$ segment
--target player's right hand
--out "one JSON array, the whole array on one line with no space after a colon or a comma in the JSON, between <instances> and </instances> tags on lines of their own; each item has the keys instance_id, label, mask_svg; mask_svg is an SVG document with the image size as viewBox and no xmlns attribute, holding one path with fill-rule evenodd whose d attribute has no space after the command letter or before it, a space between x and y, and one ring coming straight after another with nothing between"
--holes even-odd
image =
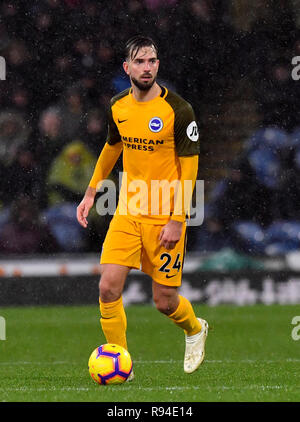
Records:
<instances>
[{"instance_id":1,"label":"player's right hand","mask_svg":"<svg viewBox=\"0 0 300 422\"><path fill-rule=\"evenodd\" d=\"M77 219L79 223L82 227L86 228L88 224L87 218L90 210L93 205L95 199L88 197L85 196L77 208Z\"/></svg>"}]
</instances>

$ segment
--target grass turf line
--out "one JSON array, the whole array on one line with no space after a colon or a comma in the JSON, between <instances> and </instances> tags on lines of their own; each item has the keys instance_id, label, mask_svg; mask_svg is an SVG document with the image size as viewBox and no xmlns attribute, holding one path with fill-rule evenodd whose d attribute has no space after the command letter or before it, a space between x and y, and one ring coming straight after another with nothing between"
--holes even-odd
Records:
<instances>
[{"instance_id":1,"label":"grass turf line","mask_svg":"<svg viewBox=\"0 0 300 422\"><path fill-rule=\"evenodd\" d=\"M130 306L126 308L128 323L128 345L134 364L135 378L133 382L115 386L98 386L90 377L87 367L89 355L97 346L105 342L99 323L98 305L71 307L35 307L1 308L0 315L6 317L7 341L0 341L0 401L39 402L78 401L119 402L152 402L251 401L299 401L300 381L300 341L294 341L291 336L293 315L299 315L299 306L257 305L246 307L221 306L213 307L194 305L197 315L207 319L212 328L209 332L206 350L206 359L197 372L191 375L183 373L184 336L181 330L151 306Z\"/></svg>"}]
</instances>

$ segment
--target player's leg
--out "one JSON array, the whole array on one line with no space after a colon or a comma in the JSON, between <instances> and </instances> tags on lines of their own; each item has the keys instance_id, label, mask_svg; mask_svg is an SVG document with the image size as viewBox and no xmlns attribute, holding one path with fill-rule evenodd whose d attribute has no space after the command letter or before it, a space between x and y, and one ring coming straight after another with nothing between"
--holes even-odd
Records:
<instances>
[{"instance_id":1,"label":"player's leg","mask_svg":"<svg viewBox=\"0 0 300 422\"><path fill-rule=\"evenodd\" d=\"M173 250L167 250L162 246L160 246L158 240L161 229L161 226L149 226L143 225L143 244L144 248L142 257L142 270L151 276L153 281L152 286L154 301L158 310L168 316L176 325L184 330L186 342L186 348L184 362L184 370L189 373L194 372L199 366L203 360L204 356L204 349L208 326L206 321L196 317L191 303L184 297L178 294L178 288L181 284L183 263L184 261L186 234L186 226L185 226L180 239Z\"/></svg>"},{"instance_id":2,"label":"player's leg","mask_svg":"<svg viewBox=\"0 0 300 422\"><path fill-rule=\"evenodd\" d=\"M122 300L122 294L126 278L131 268L122 265L114 264L101 264L101 276L99 286L99 300L101 317L100 320L101 326L107 342L108 343L118 344L128 350L126 337L127 319ZM134 378L134 374L133 370L127 380L131 382Z\"/></svg>"},{"instance_id":3,"label":"player's leg","mask_svg":"<svg viewBox=\"0 0 300 422\"><path fill-rule=\"evenodd\" d=\"M185 250L186 232L186 227L185 225L180 239L173 250L167 250L159 244L158 238L161 231L161 226L149 226L143 225L143 244L144 248L142 258L142 269L151 276L153 281L152 285L153 297L154 302L158 310L168 316L177 325L183 329L188 336L193 335L201 331L201 325L194 313L192 306L188 300L179 294L177 288L181 285L182 271Z\"/></svg>"},{"instance_id":4,"label":"player's leg","mask_svg":"<svg viewBox=\"0 0 300 422\"><path fill-rule=\"evenodd\" d=\"M99 286L99 300L101 317L100 320L101 326L107 342L117 344L127 349L126 331L127 325L127 321L122 299L122 293L127 276L130 268L125 266L114 264L101 264L101 276Z\"/></svg>"},{"instance_id":5,"label":"player's leg","mask_svg":"<svg viewBox=\"0 0 300 422\"><path fill-rule=\"evenodd\" d=\"M101 277L99 287L100 292L99 296L101 318L100 321L107 342L111 343L115 343L127 349L126 331L127 323L126 316L122 301L122 294L126 278L131 268L139 268L140 264L141 242L139 230L139 226L124 216L119 216L115 215L111 222L103 245L100 263L101 265Z\"/></svg>"},{"instance_id":6,"label":"player's leg","mask_svg":"<svg viewBox=\"0 0 300 422\"><path fill-rule=\"evenodd\" d=\"M201 324L195 315L193 308L190 302L184 297L178 294L178 288L175 286L167 286L153 281L152 283L153 299L157 309L162 313L166 315L178 326L183 329L186 335L191 336L195 335L201 331Z\"/></svg>"},{"instance_id":7,"label":"player's leg","mask_svg":"<svg viewBox=\"0 0 300 422\"><path fill-rule=\"evenodd\" d=\"M184 330L186 343L184 362L184 371L187 373L192 373L197 369L203 361L205 354L205 343L208 331L208 325L205 320L196 317L191 303L184 297L178 294L177 287L165 286L154 281L152 282L153 298L154 302L158 310L164 314L178 326Z\"/></svg>"}]
</instances>

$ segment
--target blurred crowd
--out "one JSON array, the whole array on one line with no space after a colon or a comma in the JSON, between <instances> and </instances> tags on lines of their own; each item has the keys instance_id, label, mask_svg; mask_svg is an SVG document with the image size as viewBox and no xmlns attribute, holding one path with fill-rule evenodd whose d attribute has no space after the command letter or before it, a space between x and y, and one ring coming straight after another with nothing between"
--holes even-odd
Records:
<instances>
[{"instance_id":1,"label":"blurred crowd","mask_svg":"<svg viewBox=\"0 0 300 422\"><path fill-rule=\"evenodd\" d=\"M245 253L257 255L279 256L290 252L299 250L300 244L300 127L296 127L291 133L275 126L268 126L254 132L245 143L243 151L240 155L232 164L227 177L216 184L212 192L205 211L206 218L204 225L200 228L197 249L205 252L218 251L228 247Z\"/></svg>"},{"instance_id":2,"label":"blurred crowd","mask_svg":"<svg viewBox=\"0 0 300 422\"><path fill-rule=\"evenodd\" d=\"M248 15L243 8L247 2L218 0L116 0L112 1L80 0L3 0L0 6L0 55L6 58L7 80L0 82L0 253L29 253L87 251L99 251L110 218L91 213L89 230L82 230L75 218L76 208L86 189L98 156L105 142L107 126L106 111L111 97L129 86L129 82L122 69L124 43L135 34L148 34L158 43L161 63L159 82L174 90L191 102L195 110L200 127L205 126L200 113L207 105L221 104L224 92L237 80L248 76L252 82L258 110L262 117L262 130L245 146L245 153L233 165L231 175L216 186L207 207L207 219L192 242L193 248L204 251L214 250L233 242L230 235L233 222L248 220L258 224L263 231L276 219L299 219L297 203L300 193L297 180L300 174L296 128L300 125L299 85L291 79L291 57L300 54L300 32L297 25L300 14L297 1L258 0L259 6L251 15L251 22L245 25ZM255 155L257 138L268 138L263 128L273 130L285 140L279 151L274 147L257 148L263 156ZM270 169L261 169L268 158L273 160ZM121 166L119 161L111 177L116 179ZM285 200L288 191L293 193L289 202Z\"/></svg>"}]
</instances>

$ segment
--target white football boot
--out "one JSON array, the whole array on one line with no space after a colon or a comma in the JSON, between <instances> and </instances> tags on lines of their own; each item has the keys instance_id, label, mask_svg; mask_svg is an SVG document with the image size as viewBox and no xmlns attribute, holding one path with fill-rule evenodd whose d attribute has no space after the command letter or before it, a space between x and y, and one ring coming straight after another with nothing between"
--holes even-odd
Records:
<instances>
[{"instance_id":1,"label":"white football boot","mask_svg":"<svg viewBox=\"0 0 300 422\"><path fill-rule=\"evenodd\" d=\"M197 318L201 324L201 331L195 335L189 336L185 335L185 339L186 343L184 361L184 372L188 373L192 373L198 369L204 358L205 354L205 343L208 333L208 322L200 318Z\"/></svg>"},{"instance_id":2,"label":"white football boot","mask_svg":"<svg viewBox=\"0 0 300 422\"><path fill-rule=\"evenodd\" d=\"M129 382L133 380L134 378L134 374L133 369L126 381L127 382Z\"/></svg>"}]
</instances>

